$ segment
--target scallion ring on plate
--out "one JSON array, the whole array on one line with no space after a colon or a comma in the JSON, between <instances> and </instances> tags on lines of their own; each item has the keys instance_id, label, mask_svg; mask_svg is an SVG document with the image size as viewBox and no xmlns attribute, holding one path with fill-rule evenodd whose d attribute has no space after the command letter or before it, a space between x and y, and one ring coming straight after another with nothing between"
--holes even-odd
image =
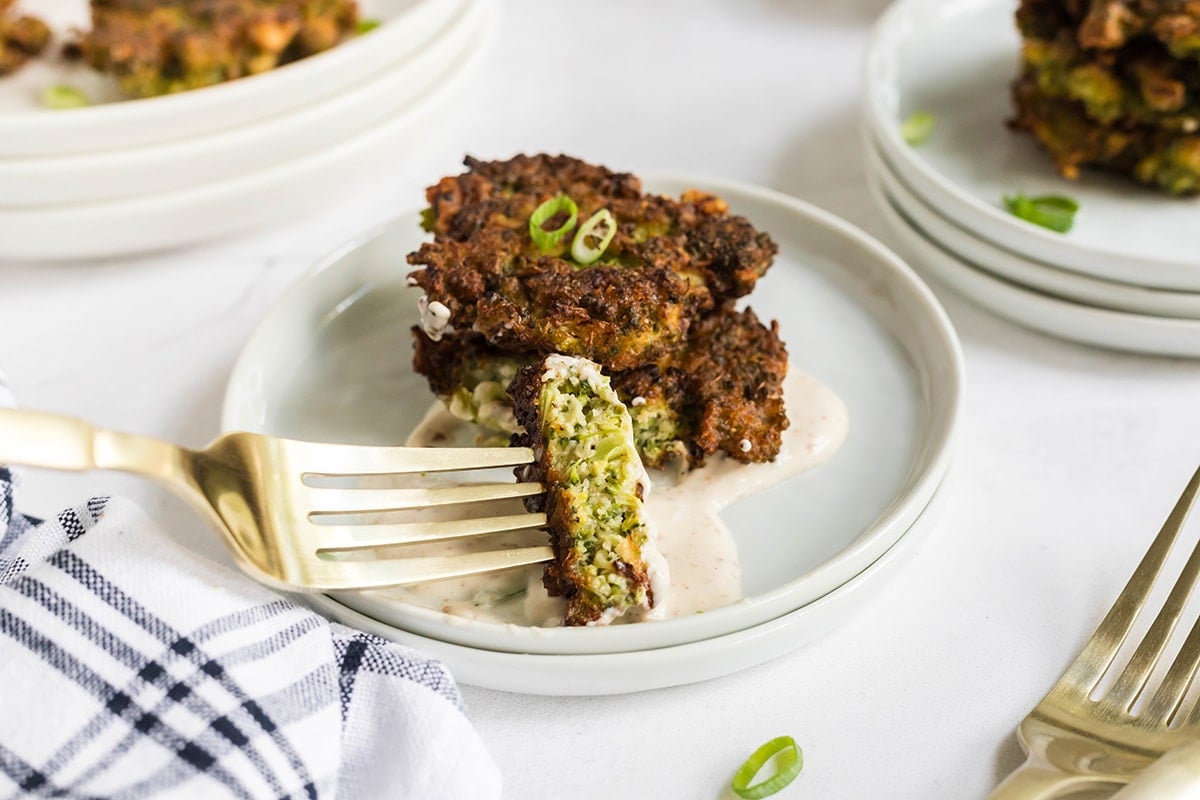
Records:
<instances>
[{"instance_id":1,"label":"scallion ring on plate","mask_svg":"<svg viewBox=\"0 0 1200 800\"><path fill-rule=\"evenodd\" d=\"M617 231L616 219L608 209L601 209L593 214L581 225L574 238L571 247L571 254L575 261L582 265L589 265L599 259L611 242Z\"/></svg>"},{"instance_id":2,"label":"scallion ring on plate","mask_svg":"<svg viewBox=\"0 0 1200 800\"><path fill-rule=\"evenodd\" d=\"M1072 228L1075 215L1081 207L1077 201L1068 197L1056 195L1048 195L1031 197L1018 193L1019 194L1004 197L1004 203L1009 212L1021 219L1059 233L1066 233Z\"/></svg>"},{"instance_id":3,"label":"scallion ring on plate","mask_svg":"<svg viewBox=\"0 0 1200 800\"><path fill-rule=\"evenodd\" d=\"M750 800L756 800L775 794L792 782L801 771L803 764L802 752L791 736L781 736L768 741L756 750L739 768L732 779L731 788L738 796ZM751 785L751 781L756 777L758 773L774 756L776 773L762 782Z\"/></svg>"},{"instance_id":4,"label":"scallion ring on plate","mask_svg":"<svg viewBox=\"0 0 1200 800\"><path fill-rule=\"evenodd\" d=\"M44 106L51 109L63 109L85 107L91 105L89 98L83 91L73 86L62 84L48 86L43 92L42 97Z\"/></svg>"},{"instance_id":5,"label":"scallion ring on plate","mask_svg":"<svg viewBox=\"0 0 1200 800\"><path fill-rule=\"evenodd\" d=\"M530 217L529 228L532 239L539 249L544 252L555 248L571 230L575 228L578 218L578 208L574 201L565 194L559 194L538 206ZM563 213L569 214L567 218L558 228L549 231L543 227L546 222Z\"/></svg>"}]
</instances>

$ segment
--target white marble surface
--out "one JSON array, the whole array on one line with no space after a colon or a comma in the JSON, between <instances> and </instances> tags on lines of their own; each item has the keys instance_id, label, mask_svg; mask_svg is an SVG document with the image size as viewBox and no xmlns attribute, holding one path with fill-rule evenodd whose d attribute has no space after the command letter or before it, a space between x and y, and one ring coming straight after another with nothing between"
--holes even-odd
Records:
<instances>
[{"instance_id":1,"label":"white marble surface","mask_svg":"<svg viewBox=\"0 0 1200 800\"><path fill-rule=\"evenodd\" d=\"M980 797L1019 759L1013 728L1064 667L1105 611L1200 458L1200 363L1125 356L1071 345L1026 332L940 291L963 340L968 368L967 403L951 498L938 529L878 599L851 624L804 650L739 675L699 685L614 698L545 699L466 689L471 715L506 773L508 798L717 798L740 761L762 741L789 732L804 748L807 767L783 798L945 800ZM463 153L499 158L517 151L563 151L622 168L724 176L764 184L823 206L878 234L880 227L865 190L856 123L860 58L881 1L751 0L617 0L595 5L508 0L488 61L462 103L422 144L383 163L350 202L315 208L305 219L187 252L80 265L0 264L0 362L23 403L198 446L216 434L223 386L239 346L275 297L316 258L369 225L417 205L428 181L456 170ZM224 560L216 541L185 508L153 487L116 476L25 474L27 510L45 515L90 493L121 493L135 498L189 546Z\"/></svg>"}]
</instances>

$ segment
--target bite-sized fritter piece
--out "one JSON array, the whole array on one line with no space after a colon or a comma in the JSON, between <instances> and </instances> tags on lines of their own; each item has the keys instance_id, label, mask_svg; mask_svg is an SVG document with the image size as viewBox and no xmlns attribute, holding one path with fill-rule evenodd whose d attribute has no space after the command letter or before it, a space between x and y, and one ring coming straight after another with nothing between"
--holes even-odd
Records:
<instances>
[{"instance_id":1,"label":"bite-sized fritter piece","mask_svg":"<svg viewBox=\"0 0 1200 800\"><path fill-rule=\"evenodd\" d=\"M355 0L92 0L93 29L78 43L82 56L95 68L117 78L124 92L136 97L147 97L197 88L263 72L284 64L331 48L356 29L358 14Z\"/></svg>"},{"instance_id":2,"label":"bite-sized fritter piece","mask_svg":"<svg viewBox=\"0 0 1200 800\"><path fill-rule=\"evenodd\" d=\"M51 38L51 32L48 26L38 18L26 15L17 15L12 10L13 0L0 0L0 76L11 74L21 67L31 58L41 53L47 46Z\"/></svg>"},{"instance_id":3,"label":"bite-sized fritter piece","mask_svg":"<svg viewBox=\"0 0 1200 800\"><path fill-rule=\"evenodd\" d=\"M1018 114L1011 123L1015 128L1031 133L1045 148L1064 177L1076 178L1082 166L1091 166L1125 173L1146 184L1158 186L1173 194L1194 194L1200 191L1200 135L1184 135L1147 125L1123 127L1105 126L1088 117L1081 104L1049 97L1040 92L1035 81L1027 77L1014 84L1013 95Z\"/></svg>"},{"instance_id":4,"label":"bite-sized fritter piece","mask_svg":"<svg viewBox=\"0 0 1200 800\"><path fill-rule=\"evenodd\" d=\"M428 300L446 306L452 327L478 331L493 345L513 352L563 353L588 357L615 371L659 360L684 342L691 320L728 300L748 293L770 264L778 247L742 217L730 215L724 201L700 192L686 192L680 200L642 194L639 179L563 156L537 155L493 163L467 159L468 173L445 179L428 190L427 226L437 237L408 258L418 269L409 278L425 290ZM616 220L615 235L596 262L584 266L570 258L571 234L542 251L529 233L529 221L536 208L561 193L575 201L580 221L605 208Z\"/></svg>"},{"instance_id":5,"label":"bite-sized fritter piece","mask_svg":"<svg viewBox=\"0 0 1200 800\"><path fill-rule=\"evenodd\" d=\"M631 422L627 411L594 361L555 354L521 370L509 387L517 420L526 432L513 436L513 445L534 448L535 463L517 469L518 480L544 482L546 493L525 501L530 511L545 511L555 557L546 569L543 581L550 595L567 598L566 626L606 624L632 611L641 614L662 606L667 582L667 566L655 547L653 527L642 502L649 483L633 443Z\"/></svg>"},{"instance_id":6,"label":"bite-sized fritter piece","mask_svg":"<svg viewBox=\"0 0 1200 800\"><path fill-rule=\"evenodd\" d=\"M788 425L783 402L783 383L787 370L787 354L775 323L763 325L751 310L739 311L726 307L696 322L685 345L662 361L608 374L613 387L631 414L636 445L646 466L661 467L678 458L684 465L699 466L708 457L720 451L741 462L771 462L779 453L781 433ZM495 430L511 430L511 423L496 387L500 377L538 359L536 355L515 356L490 346L479 335L458 331L434 342L414 327L414 370L429 380L431 388L458 417L478 422Z\"/></svg>"},{"instance_id":7,"label":"bite-sized fritter piece","mask_svg":"<svg viewBox=\"0 0 1200 800\"><path fill-rule=\"evenodd\" d=\"M693 447L706 455L720 451L740 462L762 462L775 460L781 446L781 433L789 424L784 408L783 382L787 372L787 350L778 333L778 323L773 320L769 328L762 324L751 309L739 312L731 310L710 316L698 322L678 363L680 369L692 378L696 388L698 410Z\"/></svg>"},{"instance_id":8,"label":"bite-sized fritter piece","mask_svg":"<svg viewBox=\"0 0 1200 800\"><path fill-rule=\"evenodd\" d=\"M1194 58L1200 55L1200 3L1195 0L1092 0L1079 26L1078 38L1081 45L1088 49L1111 50L1121 48L1138 37L1148 37L1162 42L1176 58Z\"/></svg>"}]
</instances>

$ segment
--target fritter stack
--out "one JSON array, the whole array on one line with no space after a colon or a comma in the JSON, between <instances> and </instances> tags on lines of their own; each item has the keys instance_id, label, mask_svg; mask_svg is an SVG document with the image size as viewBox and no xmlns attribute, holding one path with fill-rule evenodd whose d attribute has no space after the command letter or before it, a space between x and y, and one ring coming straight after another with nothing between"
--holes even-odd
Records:
<instances>
[{"instance_id":1,"label":"fritter stack","mask_svg":"<svg viewBox=\"0 0 1200 800\"><path fill-rule=\"evenodd\" d=\"M30 59L43 51L51 40L51 30L41 20L31 16L17 14L12 10L13 0L0 0L0 77L16 71Z\"/></svg>"},{"instance_id":2,"label":"fritter stack","mask_svg":"<svg viewBox=\"0 0 1200 800\"><path fill-rule=\"evenodd\" d=\"M1062 175L1075 179L1081 166L1093 166L1123 173L1173 194L1193 194L1200 191L1200 0L1022 0L1017 16L1018 27L1024 39L1021 72L1012 88L1017 112L1012 124L1017 129L1032 133L1050 154Z\"/></svg>"},{"instance_id":3,"label":"fritter stack","mask_svg":"<svg viewBox=\"0 0 1200 800\"><path fill-rule=\"evenodd\" d=\"M409 256L412 283L424 289L427 305L447 312L450 328L445 332L414 328L415 368L458 415L501 430L517 431L505 413L505 387L519 368L553 353L584 357L598 363L631 413L637 445L647 466L660 466L673 458L695 466L718 450L744 463L774 460L787 421L781 392L788 357L775 323L763 325L751 310L734 308L769 267L778 249L773 241L711 194L689 190L678 200L642 192L638 178L564 156L522 155L507 161L466 160L468 171L429 188L425 225L436 237ZM530 235L530 218L541 204L561 194L574 200L581 221L606 208L616 219L616 233L597 262L583 266L570 257L571 236L544 252Z\"/></svg>"}]
</instances>

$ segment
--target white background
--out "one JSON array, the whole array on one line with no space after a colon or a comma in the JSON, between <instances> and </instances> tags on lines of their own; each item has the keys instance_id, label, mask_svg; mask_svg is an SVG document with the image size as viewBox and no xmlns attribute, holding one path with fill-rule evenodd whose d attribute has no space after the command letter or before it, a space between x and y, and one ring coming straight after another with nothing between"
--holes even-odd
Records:
<instances>
[{"instance_id":1,"label":"white background","mask_svg":"<svg viewBox=\"0 0 1200 800\"><path fill-rule=\"evenodd\" d=\"M805 748L806 770L782 798L952 800L981 797L1021 757L1012 730L1073 656L1107 608L1200 459L1200 364L1124 356L1063 343L1021 330L939 290L963 340L967 362L966 409L947 508L936 531L872 604L843 628L806 649L736 676L693 686L612 698L552 699L465 689L470 714L504 770L507 798L716 798L743 757L764 740L788 732ZM23 405L84 416L96 423L200 445L216 435L223 388L239 346L276 296L316 258L367 227L421 204L426 184L458 170L463 154L503 158L519 151L565 152L621 169L727 177L767 185L821 205L878 234L881 229L866 192L857 123L861 57L882 2L619 0L585 4L508 0L484 67L460 101L418 146L382 161L352 199L330 206L315 198L311 215L284 225L188 252L84 265L0 264L0 361ZM69 476L27 474L23 494L28 511L47 514L88 494L121 493L134 497L187 545L224 560L218 541L179 503L150 486L113 475Z\"/></svg>"}]
</instances>

